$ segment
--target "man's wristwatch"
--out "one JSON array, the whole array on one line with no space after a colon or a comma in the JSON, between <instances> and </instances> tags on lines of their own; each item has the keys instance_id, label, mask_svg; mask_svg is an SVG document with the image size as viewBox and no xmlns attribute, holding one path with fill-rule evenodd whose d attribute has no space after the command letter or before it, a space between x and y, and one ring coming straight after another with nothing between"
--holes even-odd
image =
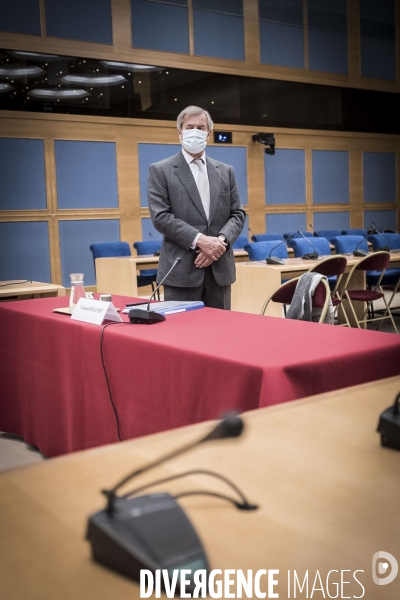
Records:
<instances>
[{"instance_id":1,"label":"man's wristwatch","mask_svg":"<svg viewBox=\"0 0 400 600\"><path fill-rule=\"evenodd\" d=\"M226 248L228 249L230 245L229 241L224 234L219 234L217 238L226 244Z\"/></svg>"}]
</instances>

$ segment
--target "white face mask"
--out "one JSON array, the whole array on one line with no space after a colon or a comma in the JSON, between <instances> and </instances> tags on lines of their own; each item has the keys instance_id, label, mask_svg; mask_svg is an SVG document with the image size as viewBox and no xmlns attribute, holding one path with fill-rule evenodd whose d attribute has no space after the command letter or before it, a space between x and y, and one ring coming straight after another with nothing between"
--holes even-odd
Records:
<instances>
[{"instance_id":1,"label":"white face mask","mask_svg":"<svg viewBox=\"0 0 400 600\"><path fill-rule=\"evenodd\" d=\"M181 143L184 149L188 152L192 154L197 154L201 152L206 148L207 142L208 132L202 130L196 129L191 129L182 131Z\"/></svg>"}]
</instances>

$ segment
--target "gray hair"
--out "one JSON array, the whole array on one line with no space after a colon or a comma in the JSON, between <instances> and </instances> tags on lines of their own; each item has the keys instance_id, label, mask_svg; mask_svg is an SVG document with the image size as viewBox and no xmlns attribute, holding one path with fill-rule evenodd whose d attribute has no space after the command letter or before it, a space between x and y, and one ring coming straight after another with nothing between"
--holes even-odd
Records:
<instances>
[{"instance_id":1,"label":"gray hair","mask_svg":"<svg viewBox=\"0 0 400 600\"><path fill-rule=\"evenodd\" d=\"M183 124L186 117L194 115L203 114L206 116L208 129L209 131L213 131L213 122L210 115L208 111L201 108L197 106L191 105L181 111L177 118L177 126L178 130L182 130Z\"/></svg>"}]
</instances>

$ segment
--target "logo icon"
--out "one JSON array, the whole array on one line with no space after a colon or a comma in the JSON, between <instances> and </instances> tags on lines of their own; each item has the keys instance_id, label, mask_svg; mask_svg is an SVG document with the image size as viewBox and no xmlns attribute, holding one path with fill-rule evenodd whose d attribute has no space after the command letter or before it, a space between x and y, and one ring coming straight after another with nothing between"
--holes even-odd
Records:
<instances>
[{"instance_id":1,"label":"logo icon","mask_svg":"<svg viewBox=\"0 0 400 600\"><path fill-rule=\"evenodd\" d=\"M379 551L374 554L372 560L372 577L375 584L380 585L386 585L392 582L396 577L398 573L398 565L397 561L393 555L387 552L383 551ZM385 577L381 577L387 573L388 573Z\"/></svg>"}]
</instances>

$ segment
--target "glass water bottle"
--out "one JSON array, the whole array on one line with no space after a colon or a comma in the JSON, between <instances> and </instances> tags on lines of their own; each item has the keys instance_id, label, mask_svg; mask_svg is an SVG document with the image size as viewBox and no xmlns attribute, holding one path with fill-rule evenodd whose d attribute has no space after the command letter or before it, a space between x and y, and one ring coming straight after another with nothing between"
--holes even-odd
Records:
<instances>
[{"instance_id":1,"label":"glass water bottle","mask_svg":"<svg viewBox=\"0 0 400 600\"><path fill-rule=\"evenodd\" d=\"M76 273L70 274L71 282L71 288L69 306L72 309L74 309L80 298L85 298L84 281L84 273Z\"/></svg>"}]
</instances>

